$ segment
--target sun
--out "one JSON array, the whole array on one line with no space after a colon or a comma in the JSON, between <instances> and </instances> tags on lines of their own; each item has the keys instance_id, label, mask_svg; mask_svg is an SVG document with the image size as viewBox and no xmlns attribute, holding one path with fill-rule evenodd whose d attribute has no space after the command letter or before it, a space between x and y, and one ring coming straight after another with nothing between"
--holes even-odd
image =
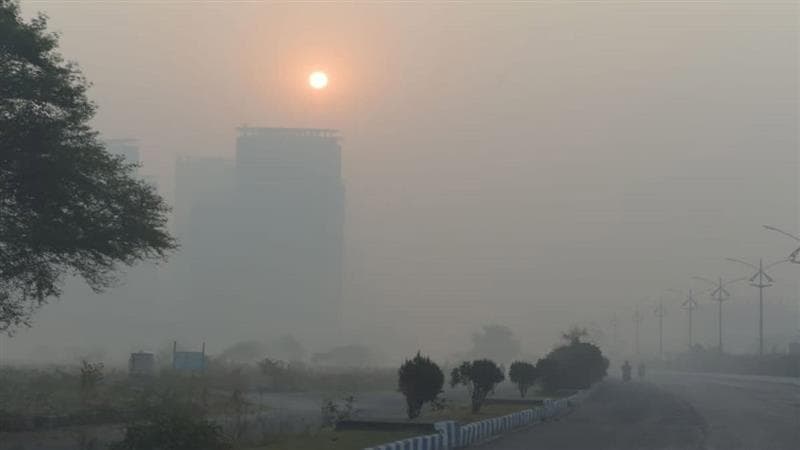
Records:
<instances>
[{"instance_id":1,"label":"sun","mask_svg":"<svg viewBox=\"0 0 800 450\"><path fill-rule=\"evenodd\" d=\"M308 80L310 87L316 90L320 90L325 88L328 84L328 77L326 73L322 71L314 71L309 75Z\"/></svg>"}]
</instances>

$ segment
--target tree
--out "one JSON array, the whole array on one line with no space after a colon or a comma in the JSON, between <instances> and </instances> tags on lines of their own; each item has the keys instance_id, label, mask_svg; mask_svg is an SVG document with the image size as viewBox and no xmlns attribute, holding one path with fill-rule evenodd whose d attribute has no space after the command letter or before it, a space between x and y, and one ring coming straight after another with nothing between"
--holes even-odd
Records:
<instances>
[{"instance_id":1,"label":"tree","mask_svg":"<svg viewBox=\"0 0 800 450\"><path fill-rule=\"evenodd\" d=\"M520 341L516 338L514 334L508 327L500 325L491 325L487 326L483 326L481 333L474 333L471 338L473 345L470 355L475 358L493 358L503 363L507 363L519 354L521 349Z\"/></svg>"},{"instance_id":2,"label":"tree","mask_svg":"<svg viewBox=\"0 0 800 450\"><path fill-rule=\"evenodd\" d=\"M537 360L536 367L540 382L545 391L552 391L558 389L561 378L561 370L558 361L547 357Z\"/></svg>"},{"instance_id":3,"label":"tree","mask_svg":"<svg viewBox=\"0 0 800 450\"><path fill-rule=\"evenodd\" d=\"M577 326L573 326L567 331L562 334L562 339L571 344L578 343L589 336L589 332L586 328Z\"/></svg>"},{"instance_id":4,"label":"tree","mask_svg":"<svg viewBox=\"0 0 800 450\"><path fill-rule=\"evenodd\" d=\"M91 363L85 360L81 360L80 377L80 390L84 403L95 395L98 385L104 380L104 364L101 362L95 363Z\"/></svg>"},{"instance_id":5,"label":"tree","mask_svg":"<svg viewBox=\"0 0 800 450\"><path fill-rule=\"evenodd\" d=\"M442 391L444 380L444 376L441 370L437 364L427 357L422 356L419 352L412 360L406 360L398 370L398 390L405 396L407 405L407 414L409 419L413 419L419 416L423 405L428 402L434 402Z\"/></svg>"},{"instance_id":6,"label":"tree","mask_svg":"<svg viewBox=\"0 0 800 450\"><path fill-rule=\"evenodd\" d=\"M65 61L57 50L58 37L47 30L47 18L41 14L29 22L22 20L17 1L0 0L0 331L12 332L17 326L28 325L33 312L50 298L59 296L65 275L81 276L96 293L112 285L120 265L130 266L145 259L162 260L177 246L167 229L167 206L154 187L135 176L136 165L125 162L123 157L110 155L89 123L97 108L87 97L88 83L76 65Z\"/></svg>"},{"instance_id":7,"label":"tree","mask_svg":"<svg viewBox=\"0 0 800 450\"><path fill-rule=\"evenodd\" d=\"M535 366L527 362L519 361L514 361L509 368L509 379L516 384L519 390L521 397L525 397L528 390L537 380L539 375Z\"/></svg>"},{"instance_id":8,"label":"tree","mask_svg":"<svg viewBox=\"0 0 800 450\"><path fill-rule=\"evenodd\" d=\"M591 384L600 380L606 376L609 363L608 359L603 356L601 350L595 344L580 341L587 336L585 329L574 327L561 336L569 343L557 347L548 354L544 359L538 362L537 366L541 365L541 372L543 384L547 390L562 388L588 388Z\"/></svg>"},{"instance_id":9,"label":"tree","mask_svg":"<svg viewBox=\"0 0 800 450\"><path fill-rule=\"evenodd\" d=\"M454 387L460 384L467 386L471 397L471 407L473 413L478 413L485 399L494 389L498 383L502 382L505 378L503 372L497 364L490 360L486 359L479 359L471 362L465 361L458 367L453 369L451 373L451 386Z\"/></svg>"}]
</instances>

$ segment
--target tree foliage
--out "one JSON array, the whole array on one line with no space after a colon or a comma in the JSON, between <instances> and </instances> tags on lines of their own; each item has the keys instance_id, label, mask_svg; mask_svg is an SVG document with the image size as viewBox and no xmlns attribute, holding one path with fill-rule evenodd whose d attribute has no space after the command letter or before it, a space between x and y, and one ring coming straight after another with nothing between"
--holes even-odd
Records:
<instances>
[{"instance_id":1,"label":"tree foliage","mask_svg":"<svg viewBox=\"0 0 800 450\"><path fill-rule=\"evenodd\" d=\"M162 259L177 246L166 227L168 207L153 186L135 176L136 165L125 162L123 157L110 155L89 123L97 108L87 97L88 83L76 65L65 61L57 50L59 38L47 30L47 18L41 14L29 22L22 20L17 1L0 0L0 331L11 331L19 325L27 325L33 312L49 298L59 296L66 275L79 275L97 292L112 285L120 265L129 266L146 259Z\"/></svg>"},{"instance_id":2,"label":"tree foliage","mask_svg":"<svg viewBox=\"0 0 800 450\"><path fill-rule=\"evenodd\" d=\"M418 417L424 404L430 402L434 402L442 391L444 383L444 376L441 370L437 364L427 357L422 356L419 352L412 360L406 360L398 370L398 390L405 396L407 405L407 413L409 420Z\"/></svg>"},{"instance_id":3,"label":"tree foliage","mask_svg":"<svg viewBox=\"0 0 800 450\"><path fill-rule=\"evenodd\" d=\"M562 334L562 339L568 343L572 344L580 342L585 339L589 337L589 331L584 327L574 326Z\"/></svg>"},{"instance_id":4,"label":"tree foliage","mask_svg":"<svg viewBox=\"0 0 800 450\"><path fill-rule=\"evenodd\" d=\"M471 362L465 361L458 367L453 369L451 373L451 386L464 385L469 389L471 400L471 408L474 413L478 412L489 393L493 392L496 385L505 379L503 372L499 366L493 361L486 359L479 359Z\"/></svg>"},{"instance_id":5,"label":"tree foliage","mask_svg":"<svg viewBox=\"0 0 800 450\"><path fill-rule=\"evenodd\" d=\"M603 379L606 375L609 364L608 359L604 357L599 347L591 343L580 341L587 335L579 329L574 334L574 329L563 335L568 343L555 348L544 359L539 361L543 384L546 389L552 390L561 388L578 389L588 388L591 384Z\"/></svg>"},{"instance_id":6,"label":"tree foliage","mask_svg":"<svg viewBox=\"0 0 800 450\"><path fill-rule=\"evenodd\" d=\"M539 375L539 381L542 387L547 391L553 391L559 388L561 380L561 370L557 360L546 357L538 360L536 366L537 371Z\"/></svg>"},{"instance_id":7,"label":"tree foliage","mask_svg":"<svg viewBox=\"0 0 800 450\"><path fill-rule=\"evenodd\" d=\"M530 363L522 361L515 361L510 366L508 375L510 380L517 385L520 395L524 398L529 388L535 384L539 375L536 367Z\"/></svg>"},{"instance_id":8,"label":"tree foliage","mask_svg":"<svg viewBox=\"0 0 800 450\"><path fill-rule=\"evenodd\" d=\"M137 419L126 425L125 433L122 440L111 445L111 450L226 450L232 448L228 438L220 426L205 418L203 409L189 401L182 399L171 393L167 393L142 406L141 411L137 411Z\"/></svg>"}]
</instances>

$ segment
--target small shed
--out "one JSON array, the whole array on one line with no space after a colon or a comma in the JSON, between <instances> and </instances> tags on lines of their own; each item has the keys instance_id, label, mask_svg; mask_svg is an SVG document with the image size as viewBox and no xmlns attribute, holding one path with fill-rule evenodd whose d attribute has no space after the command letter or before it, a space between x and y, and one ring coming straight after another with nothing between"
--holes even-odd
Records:
<instances>
[{"instance_id":1,"label":"small shed","mask_svg":"<svg viewBox=\"0 0 800 450\"><path fill-rule=\"evenodd\" d=\"M205 342L202 346L202 351L177 351L177 342L173 342L173 348L172 365L174 370L191 373L202 373L206 371L207 361L205 353Z\"/></svg>"}]
</instances>

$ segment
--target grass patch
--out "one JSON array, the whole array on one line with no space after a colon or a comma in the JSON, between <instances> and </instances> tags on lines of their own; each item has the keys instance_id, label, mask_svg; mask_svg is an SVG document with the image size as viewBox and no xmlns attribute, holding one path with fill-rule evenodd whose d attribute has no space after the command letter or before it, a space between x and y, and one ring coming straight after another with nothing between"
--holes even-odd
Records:
<instances>
[{"instance_id":1,"label":"grass patch","mask_svg":"<svg viewBox=\"0 0 800 450\"><path fill-rule=\"evenodd\" d=\"M424 421L437 420L455 420L464 423L474 422L494 417L507 415L527 409L531 409L533 405L509 404L484 404L479 413L472 413L470 405L450 405L443 410L430 412L423 417Z\"/></svg>"},{"instance_id":2,"label":"grass patch","mask_svg":"<svg viewBox=\"0 0 800 450\"><path fill-rule=\"evenodd\" d=\"M274 436L270 441L260 446L247 448L250 450L310 450L325 449L348 450L360 450L364 448L412 437L418 435L417 433L401 431L377 431L355 430L335 431L325 430L314 433L304 434L295 434Z\"/></svg>"}]
</instances>

